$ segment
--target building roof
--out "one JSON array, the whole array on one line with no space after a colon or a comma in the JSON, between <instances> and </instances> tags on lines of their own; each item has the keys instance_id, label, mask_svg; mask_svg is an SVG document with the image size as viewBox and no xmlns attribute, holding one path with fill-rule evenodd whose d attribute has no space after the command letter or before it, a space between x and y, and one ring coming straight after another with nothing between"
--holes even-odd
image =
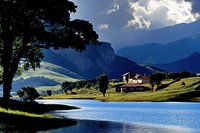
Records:
<instances>
[{"instance_id":1,"label":"building roof","mask_svg":"<svg viewBox=\"0 0 200 133\"><path fill-rule=\"evenodd\" d=\"M148 80L150 78L146 76L141 76L139 77L131 77L131 79L136 80L140 79L143 80Z\"/></svg>"},{"instance_id":2,"label":"building roof","mask_svg":"<svg viewBox=\"0 0 200 133\"><path fill-rule=\"evenodd\" d=\"M126 73L122 75L125 76L131 73L129 72Z\"/></svg>"},{"instance_id":3,"label":"building roof","mask_svg":"<svg viewBox=\"0 0 200 133\"><path fill-rule=\"evenodd\" d=\"M137 87L141 87L139 86L143 87L143 85L139 84L126 84L119 86L122 88L128 88Z\"/></svg>"},{"instance_id":4,"label":"building roof","mask_svg":"<svg viewBox=\"0 0 200 133\"><path fill-rule=\"evenodd\" d=\"M143 76L138 79L148 80L150 78L146 76Z\"/></svg>"}]
</instances>

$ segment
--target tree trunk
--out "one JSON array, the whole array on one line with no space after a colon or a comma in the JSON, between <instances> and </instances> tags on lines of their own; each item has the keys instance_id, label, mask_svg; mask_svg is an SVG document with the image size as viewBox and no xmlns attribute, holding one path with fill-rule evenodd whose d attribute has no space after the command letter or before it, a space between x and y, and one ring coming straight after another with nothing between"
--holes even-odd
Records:
<instances>
[{"instance_id":1,"label":"tree trunk","mask_svg":"<svg viewBox=\"0 0 200 133\"><path fill-rule=\"evenodd\" d=\"M5 75L4 80L5 78L3 85L3 100L2 107L8 109L9 107L9 100L11 95L10 94L12 87L12 79L11 74L3 74Z\"/></svg>"},{"instance_id":2,"label":"tree trunk","mask_svg":"<svg viewBox=\"0 0 200 133\"><path fill-rule=\"evenodd\" d=\"M12 88L12 83L14 75L14 73L12 73L11 65L12 59L12 40L14 39L10 38L9 39L9 34L6 36L5 34L3 41L4 41L3 48L2 67L3 65L3 100L2 107L6 108L7 110L9 106L9 103L10 93Z\"/></svg>"},{"instance_id":3,"label":"tree trunk","mask_svg":"<svg viewBox=\"0 0 200 133\"><path fill-rule=\"evenodd\" d=\"M103 93L102 93L105 98L105 96L106 92L104 90Z\"/></svg>"}]
</instances>

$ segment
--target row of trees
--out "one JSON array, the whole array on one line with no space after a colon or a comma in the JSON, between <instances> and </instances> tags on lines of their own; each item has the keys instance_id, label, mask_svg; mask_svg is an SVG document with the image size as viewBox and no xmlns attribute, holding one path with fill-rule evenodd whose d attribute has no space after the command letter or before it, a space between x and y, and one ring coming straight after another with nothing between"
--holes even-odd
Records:
<instances>
[{"instance_id":1,"label":"row of trees","mask_svg":"<svg viewBox=\"0 0 200 133\"><path fill-rule=\"evenodd\" d=\"M103 95L104 97L106 93L106 91L108 88L109 80L107 75L105 74L100 75L97 79L91 80L84 80L73 82L66 81L61 84L61 88L65 94L67 91L71 91L75 88L79 89L82 88L88 88L92 87L96 89L100 89L99 90Z\"/></svg>"},{"instance_id":2,"label":"row of trees","mask_svg":"<svg viewBox=\"0 0 200 133\"><path fill-rule=\"evenodd\" d=\"M72 82L66 81L61 84L61 88L65 94L67 91L70 91L74 89L75 88L79 89L82 88L91 88L92 87L96 89L97 88L99 87L97 85L98 81L99 80L96 79L92 80L82 80L74 82Z\"/></svg>"}]
</instances>

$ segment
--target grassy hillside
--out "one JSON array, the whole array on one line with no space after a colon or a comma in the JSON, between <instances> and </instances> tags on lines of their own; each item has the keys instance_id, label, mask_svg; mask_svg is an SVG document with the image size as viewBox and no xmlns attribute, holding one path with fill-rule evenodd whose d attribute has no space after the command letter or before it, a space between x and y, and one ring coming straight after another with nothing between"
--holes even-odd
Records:
<instances>
[{"instance_id":1,"label":"grassy hillside","mask_svg":"<svg viewBox=\"0 0 200 133\"><path fill-rule=\"evenodd\" d=\"M164 86L166 86L166 87L160 90L154 92L150 91L142 92L135 92L127 93L115 92L115 88L113 87L109 88L107 91L106 97L103 97L102 94L97 91L85 93L86 94L81 93L76 95L70 95L60 94L54 95L50 97L43 97L46 98L89 98L93 99L92 98L100 100L111 101L199 101L200 97L200 92L199 90L195 90L200 84L200 77L194 77L190 78L186 78L176 82L172 81L167 81L163 82ZM181 85L182 82L185 82L185 86ZM146 86L149 86L149 84L146 84Z\"/></svg>"},{"instance_id":2,"label":"grassy hillside","mask_svg":"<svg viewBox=\"0 0 200 133\"><path fill-rule=\"evenodd\" d=\"M60 88L60 84L65 81L76 81L82 77L79 75L57 65L45 62L42 62L40 68L36 68L36 70L31 69L27 71L24 71L21 76L17 76L14 80L13 85L13 91L15 91L19 89L24 86L32 86L38 89L39 90L44 90L51 89L56 90Z\"/></svg>"}]
</instances>

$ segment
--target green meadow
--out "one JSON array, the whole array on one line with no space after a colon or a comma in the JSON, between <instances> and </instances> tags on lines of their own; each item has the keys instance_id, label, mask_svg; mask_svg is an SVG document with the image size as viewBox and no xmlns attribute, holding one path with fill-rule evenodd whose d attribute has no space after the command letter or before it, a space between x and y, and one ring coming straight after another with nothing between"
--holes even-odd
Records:
<instances>
[{"instance_id":1,"label":"green meadow","mask_svg":"<svg viewBox=\"0 0 200 133\"><path fill-rule=\"evenodd\" d=\"M101 93L96 89L86 89L86 88L74 90L77 94L55 94L51 96L46 96L41 98L48 99L94 99L108 101L121 101L119 102L126 101L155 101L159 102L164 101L199 101L200 95L200 90L197 89L198 85L200 85L200 77L193 77L189 78L186 78L179 81L163 81L162 84L163 85L162 89L156 91L156 87L154 87L154 91L150 90L151 91L139 92L132 92L128 93L122 92L115 92L115 87L113 87L117 84L112 83L107 91L106 96L107 97L103 97ZM144 84L144 86L150 87L150 85L148 84ZM181 85L183 81L184 83L185 81L185 86Z\"/></svg>"}]
</instances>

